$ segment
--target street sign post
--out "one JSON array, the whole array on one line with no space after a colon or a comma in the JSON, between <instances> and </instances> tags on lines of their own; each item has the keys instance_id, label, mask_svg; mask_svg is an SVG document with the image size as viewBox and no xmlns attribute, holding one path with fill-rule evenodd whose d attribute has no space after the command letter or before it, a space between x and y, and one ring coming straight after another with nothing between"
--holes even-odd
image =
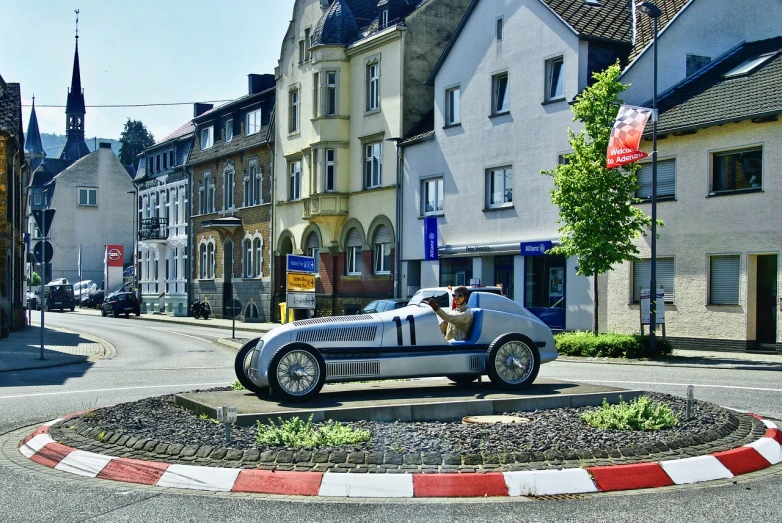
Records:
<instances>
[{"instance_id":1,"label":"street sign post","mask_svg":"<svg viewBox=\"0 0 782 523\"><path fill-rule=\"evenodd\" d=\"M232 299L225 302L223 312L224 317L229 317L233 320L232 323L232 338L235 338L235 319L242 311L242 306L240 301L236 299Z\"/></svg>"}]
</instances>

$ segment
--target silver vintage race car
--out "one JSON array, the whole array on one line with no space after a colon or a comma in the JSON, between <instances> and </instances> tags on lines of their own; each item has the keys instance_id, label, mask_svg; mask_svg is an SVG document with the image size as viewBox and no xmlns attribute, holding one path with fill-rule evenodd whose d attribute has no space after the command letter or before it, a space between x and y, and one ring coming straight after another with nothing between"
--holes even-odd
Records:
<instances>
[{"instance_id":1,"label":"silver vintage race car","mask_svg":"<svg viewBox=\"0 0 782 523\"><path fill-rule=\"evenodd\" d=\"M238 379L247 389L260 395L271 393L284 401L306 401L314 398L326 383L382 379L445 376L457 383L468 383L487 373L495 387L506 390L520 390L529 386L536 378L540 364L555 360L558 355L550 328L519 304L500 295L473 291L467 303L475 317L468 340L447 342L439 329L437 316L428 304L423 303L378 313L306 319L279 326L263 336L246 344L238 353L235 362L235 371Z\"/></svg>"}]
</instances>

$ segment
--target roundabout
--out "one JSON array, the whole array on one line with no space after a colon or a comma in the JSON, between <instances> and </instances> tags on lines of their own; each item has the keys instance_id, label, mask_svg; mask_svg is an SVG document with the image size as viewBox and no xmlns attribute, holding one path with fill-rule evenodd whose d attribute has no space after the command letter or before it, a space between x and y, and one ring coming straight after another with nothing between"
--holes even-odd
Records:
<instances>
[{"instance_id":1,"label":"roundabout","mask_svg":"<svg viewBox=\"0 0 782 523\"><path fill-rule=\"evenodd\" d=\"M169 395L65 417L40 427L20 441L19 452L36 463L76 475L160 487L213 491L352 498L474 497L545 497L682 485L729 478L770 467L782 461L782 434L773 423L696 400L691 418L674 429L652 432L601 431L579 423L580 414L600 404L604 396L615 404L622 393L626 400L641 393L608 388L573 394L581 384L542 380L523 394L503 392L478 384L464 388L430 380L375 383L352 403L344 398L358 396L345 385L328 386L320 398L325 404L289 405L254 399L255 404L265 407L265 413L244 413L244 422L233 428L229 444L222 443L223 428L206 413L185 409ZM284 416L339 421L345 425L370 431L369 442L325 448L298 449L257 444L254 423ZM242 391L213 390L179 394L208 410L204 397L224 406ZM463 416L509 415L527 418L529 423L462 424ZM675 412L684 411L684 399L653 393L653 399L668 403ZM393 413L410 415L392 418Z\"/></svg>"}]
</instances>

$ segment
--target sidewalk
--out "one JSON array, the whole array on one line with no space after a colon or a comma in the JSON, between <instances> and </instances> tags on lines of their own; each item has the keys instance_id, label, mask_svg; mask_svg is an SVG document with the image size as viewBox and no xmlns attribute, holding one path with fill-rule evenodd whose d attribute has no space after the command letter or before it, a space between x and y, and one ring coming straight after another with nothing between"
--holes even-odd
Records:
<instances>
[{"instance_id":1,"label":"sidewalk","mask_svg":"<svg viewBox=\"0 0 782 523\"><path fill-rule=\"evenodd\" d=\"M658 366L706 368L723 369L752 370L769 370L782 371L782 355L773 354L709 351L685 350L674 350L672 356L655 360L631 360L620 358L582 357L560 355L557 361L582 363L617 364L625 365Z\"/></svg>"},{"instance_id":2,"label":"sidewalk","mask_svg":"<svg viewBox=\"0 0 782 523\"><path fill-rule=\"evenodd\" d=\"M40 360L41 352L41 333L40 326L35 324L25 329L10 333L9 337L0 340L0 372L16 371L59 366L77 363L92 362L105 358L110 359L116 355L116 350L113 345L99 338L89 335L62 329L45 328L44 337L44 359Z\"/></svg>"}]
</instances>

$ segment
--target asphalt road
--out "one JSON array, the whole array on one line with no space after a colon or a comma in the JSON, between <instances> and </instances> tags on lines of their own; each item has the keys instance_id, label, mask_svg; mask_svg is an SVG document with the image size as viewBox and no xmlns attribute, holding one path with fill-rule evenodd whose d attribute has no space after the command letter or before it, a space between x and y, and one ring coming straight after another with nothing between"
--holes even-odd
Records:
<instances>
[{"instance_id":1,"label":"asphalt road","mask_svg":"<svg viewBox=\"0 0 782 523\"><path fill-rule=\"evenodd\" d=\"M390 502L294 500L276 497L185 492L81 478L42 467L18 457L18 452L0 452L0 521L264 521L540 521L782 521L782 466L728 481L699 486L639 492L589 496L584 499L559 501L492 500L443 500ZM62 414L171 392L233 383L233 350L213 342L218 338L230 336L229 330L172 326L165 324L69 313L47 315L47 325L101 336L118 348L115 359L58 368L0 374L0 442L10 443L8 434L16 428L53 419ZM696 385L696 397L782 419L782 372L748 371L555 362L542 367L540 376L559 379L597 382L683 395L687 384ZM248 337L252 334L237 332L237 336Z\"/></svg>"}]
</instances>

